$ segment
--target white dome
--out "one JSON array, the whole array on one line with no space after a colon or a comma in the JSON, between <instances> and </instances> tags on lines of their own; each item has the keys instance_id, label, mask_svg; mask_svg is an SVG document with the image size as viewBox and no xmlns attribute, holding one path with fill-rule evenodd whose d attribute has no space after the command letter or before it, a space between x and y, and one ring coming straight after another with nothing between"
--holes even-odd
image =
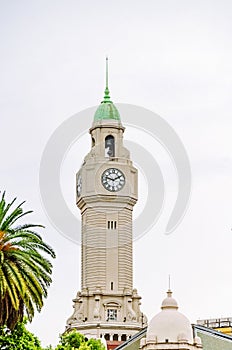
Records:
<instances>
[{"instance_id":1,"label":"white dome","mask_svg":"<svg viewBox=\"0 0 232 350\"><path fill-rule=\"evenodd\" d=\"M169 289L167 296L164 300L161 307L162 311L152 318L149 324L147 332L147 342L152 341L159 343L172 342L186 342L193 345L193 331L190 323L188 319L182 314L178 310L178 306L176 300L172 297L172 293Z\"/></svg>"}]
</instances>

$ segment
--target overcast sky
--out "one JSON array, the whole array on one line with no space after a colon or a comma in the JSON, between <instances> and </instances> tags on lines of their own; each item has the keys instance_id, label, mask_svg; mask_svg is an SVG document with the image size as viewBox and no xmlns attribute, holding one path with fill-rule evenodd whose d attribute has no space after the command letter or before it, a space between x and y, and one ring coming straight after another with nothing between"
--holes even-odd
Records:
<instances>
[{"instance_id":1,"label":"overcast sky","mask_svg":"<svg viewBox=\"0 0 232 350\"><path fill-rule=\"evenodd\" d=\"M173 292L180 305L180 309L193 323L199 318L232 316L231 292L232 288L231 267L232 226L231 213L232 185L232 126L231 109L232 49L232 4L230 0L193 0L95 1L48 0L28 1L0 0L0 51L1 189L6 190L8 201L17 196L20 201L26 199L26 207L34 210L29 221L42 223L47 227L42 233L44 240L53 246L57 254L54 264L53 282L42 312L35 317L30 329L40 337L44 345L58 342L58 334L64 330L67 318L72 314L72 301L80 287L80 248L59 234L51 224L44 211L40 197L38 178L41 155L50 136L61 123L79 111L99 104L103 95L105 54L110 56L110 89L113 102L128 103L144 107L157 113L171 125L182 140L190 159L193 177L191 202L184 219L177 229L168 237L163 234L177 185L177 179L168 155L156 148L152 139L144 145L149 149L154 148L163 170L167 194L164 211L155 227L134 244L134 284L143 298L142 309L149 319L157 313L167 288L168 275L171 274ZM61 178L63 194L71 210L79 215L75 205L75 172L79 169L83 157L89 150L90 141L87 135L72 147L63 163ZM129 128L124 138L133 139L133 130ZM141 203L144 203L144 191L140 191ZM140 135L138 142L144 138Z\"/></svg>"}]
</instances>

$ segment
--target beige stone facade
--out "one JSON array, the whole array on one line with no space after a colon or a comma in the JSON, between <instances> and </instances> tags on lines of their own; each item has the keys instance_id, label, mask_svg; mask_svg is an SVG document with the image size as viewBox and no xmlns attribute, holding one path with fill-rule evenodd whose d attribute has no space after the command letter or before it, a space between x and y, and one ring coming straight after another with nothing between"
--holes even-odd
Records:
<instances>
[{"instance_id":1,"label":"beige stone facade","mask_svg":"<svg viewBox=\"0 0 232 350\"><path fill-rule=\"evenodd\" d=\"M76 203L81 212L82 223L81 289L74 300L74 312L67 322L67 330L75 328L88 337L104 338L108 341L125 341L146 326L146 318L140 310L140 297L133 287L133 245L132 218L133 208L137 201L138 193L138 183L137 170L132 163L129 152L123 145L123 138L124 128L119 120L104 119L95 121L90 131L92 142L92 147L89 153L85 158L82 166L77 175L77 192Z\"/></svg>"}]
</instances>

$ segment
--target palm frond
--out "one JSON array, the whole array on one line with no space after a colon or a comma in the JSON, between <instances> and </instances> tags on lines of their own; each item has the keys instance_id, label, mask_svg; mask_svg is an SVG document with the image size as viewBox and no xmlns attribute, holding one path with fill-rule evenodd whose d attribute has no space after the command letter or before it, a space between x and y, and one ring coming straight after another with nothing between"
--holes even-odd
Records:
<instances>
[{"instance_id":1,"label":"palm frond","mask_svg":"<svg viewBox=\"0 0 232 350\"><path fill-rule=\"evenodd\" d=\"M0 226L2 222L2 221L4 218L6 214L10 208L16 200L18 198L14 198L11 203L7 204L6 209L5 206L6 205L5 198L5 192L4 190L0 203Z\"/></svg>"},{"instance_id":2,"label":"palm frond","mask_svg":"<svg viewBox=\"0 0 232 350\"><path fill-rule=\"evenodd\" d=\"M14 224L17 220L28 214L32 213L34 211L28 211L24 213L22 208L18 206L5 220L2 224L1 228L3 229L1 230L7 230L9 226Z\"/></svg>"},{"instance_id":3,"label":"palm frond","mask_svg":"<svg viewBox=\"0 0 232 350\"><path fill-rule=\"evenodd\" d=\"M35 310L40 311L43 306L44 300L47 296L47 290L51 283L52 263L44 256L48 255L55 259L55 252L50 246L43 241L41 235L34 231L35 228L45 228L41 225L24 223L26 224L13 225L21 219L33 211L28 211L24 212L22 206L24 202L20 203L14 210L12 207L16 200L16 197L8 204L6 204L5 197L5 192L3 192L0 202L0 229L1 233L0 238L0 326L6 324L11 330L15 325L17 320L21 320L25 311L30 322L34 316Z\"/></svg>"}]
</instances>

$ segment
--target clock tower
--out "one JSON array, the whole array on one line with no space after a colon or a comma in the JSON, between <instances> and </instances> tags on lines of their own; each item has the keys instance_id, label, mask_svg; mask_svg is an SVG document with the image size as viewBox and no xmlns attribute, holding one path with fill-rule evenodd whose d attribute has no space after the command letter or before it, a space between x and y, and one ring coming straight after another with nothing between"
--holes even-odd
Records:
<instances>
[{"instance_id":1,"label":"clock tower","mask_svg":"<svg viewBox=\"0 0 232 350\"><path fill-rule=\"evenodd\" d=\"M81 289L74 300L74 312L67 322L67 330L76 329L88 338L106 338L108 348L113 348L123 341L127 340L146 326L146 318L140 310L140 297L133 287L133 249L132 218L133 208L137 201L138 191L138 178L137 171L130 158L130 154L123 144L123 137L124 129L117 109L110 99L108 85L108 59L106 59L106 85L104 98L95 113L93 123L90 131L92 146L76 176L76 203L81 212L82 226L81 259Z\"/></svg>"}]
</instances>

